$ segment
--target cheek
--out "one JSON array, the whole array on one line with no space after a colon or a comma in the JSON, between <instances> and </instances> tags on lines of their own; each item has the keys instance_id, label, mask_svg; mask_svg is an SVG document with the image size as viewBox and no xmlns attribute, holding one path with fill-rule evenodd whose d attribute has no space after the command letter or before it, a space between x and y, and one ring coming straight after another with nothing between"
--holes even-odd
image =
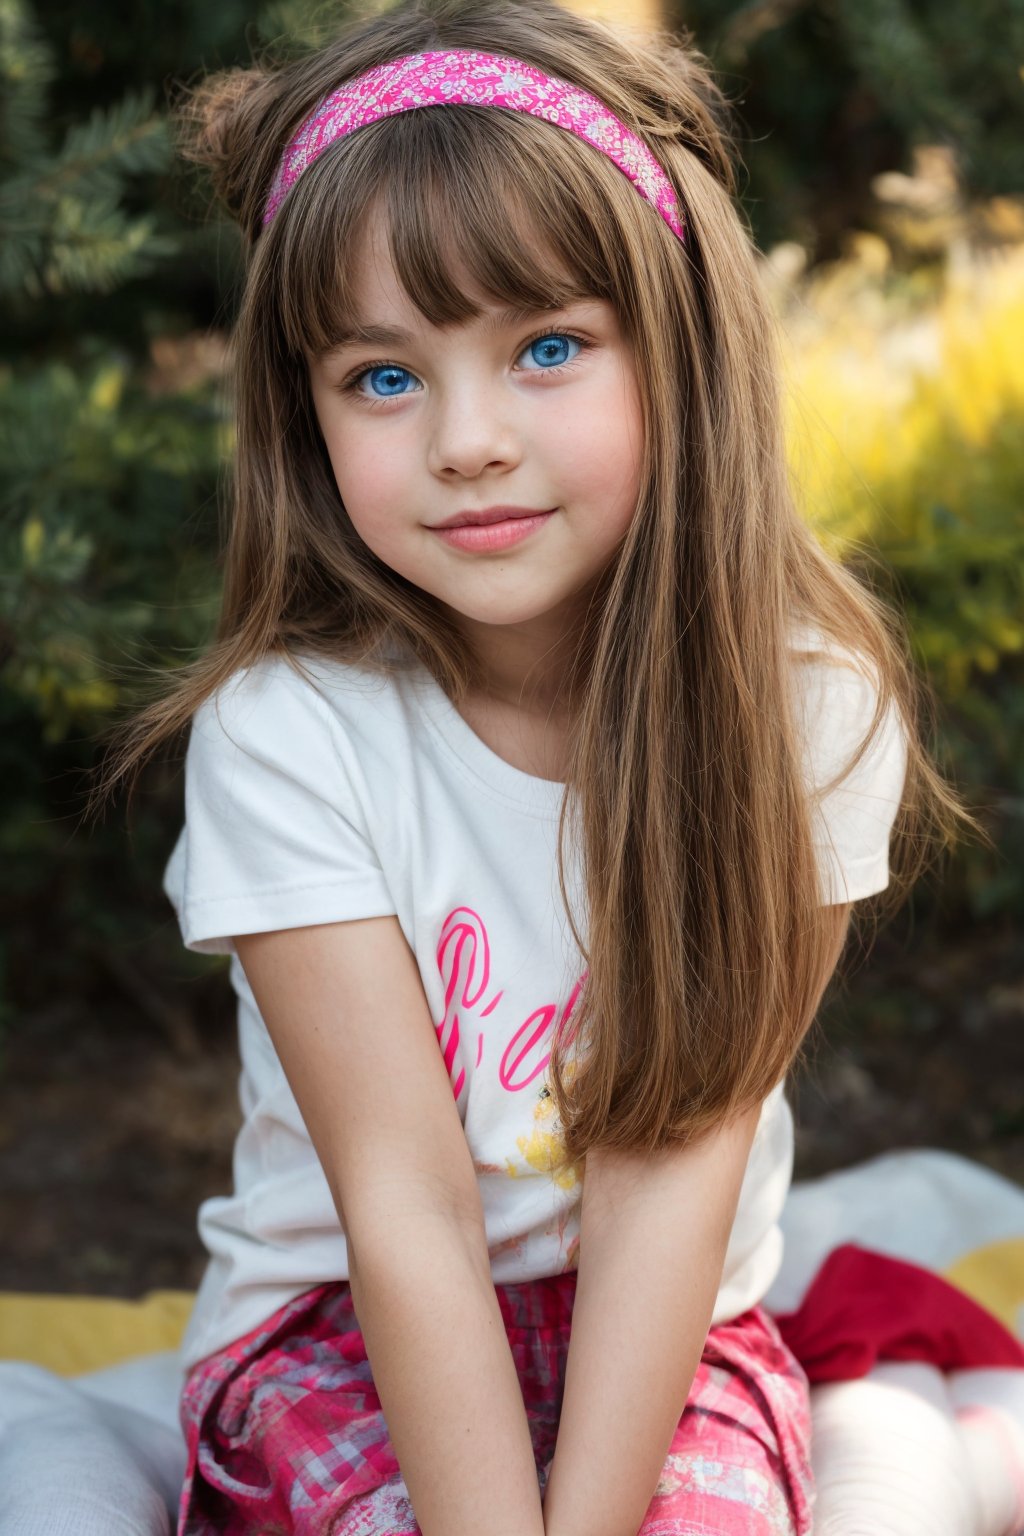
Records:
<instances>
[{"instance_id":1,"label":"cheek","mask_svg":"<svg viewBox=\"0 0 1024 1536\"><path fill-rule=\"evenodd\" d=\"M643 429L640 402L635 390L622 377L616 377L581 411L574 411L571 419L558 423L552 442L561 451L564 468L571 485L567 485L580 501L601 512L610 525L617 526L628 520L636 506L642 469Z\"/></svg>"},{"instance_id":2,"label":"cheek","mask_svg":"<svg viewBox=\"0 0 1024 1536\"><path fill-rule=\"evenodd\" d=\"M389 526L394 526L393 510L403 502L403 493L407 493L408 479L401 457L392 444L389 452L385 452L366 434L345 432L328 426L324 436L339 493L357 533L379 553L384 552L378 547Z\"/></svg>"},{"instance_id":3,"label":"cheek","mask_svg":"<svg viewBox=\"0 0 1024 1536\"><path fill-rule=\"evenodd\" d=\"M591 432L585 472L596 491L603 487L606 495L627 493L637 484L641 465L641 444L639 432L627 418L607 415L602 422L597 422Z\"/></svg>"}]
</instances>

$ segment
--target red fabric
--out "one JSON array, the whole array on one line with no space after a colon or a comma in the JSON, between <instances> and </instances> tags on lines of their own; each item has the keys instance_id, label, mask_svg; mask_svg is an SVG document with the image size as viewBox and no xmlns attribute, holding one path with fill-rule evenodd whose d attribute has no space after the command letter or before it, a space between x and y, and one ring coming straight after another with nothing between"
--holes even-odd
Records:
<instances>
[{"instance_id":1,"label":"red fabric","mask_svg":"<svg viewBox=\"0 0 1024 1536\"><path fill-rule=\"evenodd\" d=\"M771 1313L786 1344L801 1364L811 1384L863 1377L877 1361L925 1361L944 1371L989 1367L1024 1368L1024 1346L991 1313L933 1271L849 1243L834 1248L820 1267L799 1308L788 1314Z\"/></svg>"}]
</instances>

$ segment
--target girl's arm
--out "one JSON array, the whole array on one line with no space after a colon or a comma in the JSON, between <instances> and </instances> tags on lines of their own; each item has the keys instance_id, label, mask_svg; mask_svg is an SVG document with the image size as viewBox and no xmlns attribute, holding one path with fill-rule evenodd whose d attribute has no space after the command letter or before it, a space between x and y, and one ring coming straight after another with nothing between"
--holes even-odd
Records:
<instances>
[{"instance_id":1,"label":"girl's arm","mask_svg":"<svg viewBox=\"0 0 1024 1536\"><path fill-rule=\"evenodd\" d=\"M593 1150L587 1154L582 1201L578 1274L559 1431L543 1502L546 1536L636 1536L658 1482L706 1342L760 1107L756 1106L695 1144L651 1157ZM835 929L830 953L823 957L819 1001L846 942L851 908L847 902L829 908Z\"/></svg>"},{"instance_id":2,"label":"girl's arm","mask_svg":"<svg viewBox=\"0 0 1024 1536\"><path fill-rule=\"evenodd\" d=\"M414 956L394 915L237 936L234 944L322 1165L348 1240L352 1299L390 1436L423 1536L543 1536L541 1497L523 1400L491 1276L483 1212L476 1176Z\"/></svg>"},{"instance_id":3,"label":"girl's arm","mask_svg":"<svg viewBox=\"0 0 1024 1536\"><path fill-rule=\"evenodd\" d=\"M484 1234L427 1214L409 1217L385 1244L364 1246L351 1270L352 1297L391 1437L422 1536L545 1536L539 1486L521 1389L496 1298Z\"/></svg>"},{"instance_id":4,"label":"girl's arm","mask_svg":"<svg viewBox=\"0 0 1024 1536\"><path fill-rule=\"evenodd\" d=\"M636 1536L657 1485L707 1338L740 1189L760 1111L757 1106L694 1145L653 1156L588 1152L582 1204L578 1276L558 1438L544 1498L545 1536Z\"/></svg>"}]
</instances>

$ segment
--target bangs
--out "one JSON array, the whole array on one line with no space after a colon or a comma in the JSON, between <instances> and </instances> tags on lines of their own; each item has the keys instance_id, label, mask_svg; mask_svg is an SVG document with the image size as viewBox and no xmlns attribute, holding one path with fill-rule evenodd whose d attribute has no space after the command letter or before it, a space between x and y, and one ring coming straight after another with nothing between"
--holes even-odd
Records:
<instances>
[{"instance_id":1,"label":"bangs","mask_svg":"<svg viewBox=\"0 0 1024 1536\"><path fill-rule=\"evenodd\" d=\"M486 302L528 310L558 309L577 299L607 299L625 321L623 298L630 285L623 267L622 221L657 217L608 157L564 130L517 112L459 105L422 108L395 115L358 131L327 151L301 177L278 216L270 293L286 343L296 356L319 357L358 324L353 291L354 252L373 215L383 217L396 273L411 303L436 327L476 320Z\"/></svg>"}]
</instances>

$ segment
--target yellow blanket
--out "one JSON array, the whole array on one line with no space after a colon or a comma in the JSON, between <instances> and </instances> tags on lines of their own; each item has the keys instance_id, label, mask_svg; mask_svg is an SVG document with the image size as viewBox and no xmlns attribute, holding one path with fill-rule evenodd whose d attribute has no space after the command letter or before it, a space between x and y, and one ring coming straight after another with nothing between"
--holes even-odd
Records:
<instances>
[{"instance_id":1,"label":"yellow blanket","mask_svg":"<svg viewBox=\"0 0 1024 1536\"><path fill-rule=\"evenodd\" d=\"M0 1292L0 1360L26 1360L68 1377L102 1369L135 1357L177 1348L195 1297L188 1291L154 1290L137 1301L74 1295L40 1295Z\"/></svg>"}]
</instances>

